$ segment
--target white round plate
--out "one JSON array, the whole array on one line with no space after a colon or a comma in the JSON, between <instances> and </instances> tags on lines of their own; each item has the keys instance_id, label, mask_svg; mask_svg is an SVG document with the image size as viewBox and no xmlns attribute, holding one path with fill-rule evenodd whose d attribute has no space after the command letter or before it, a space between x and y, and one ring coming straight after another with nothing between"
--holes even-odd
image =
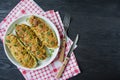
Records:
<instances>
[{"instance_id":1,"label":"white round plate","mask_svg":"<svg viewBox=\"0 0 120 80\"><path fill-rule=\"evenodd\" d=\"M27 14L18 18L12 22L11 23L8 28L5 34L4 39L4 44L3 42L5 52L9 60L14 64L19 67L29 70L34 70L42 68L48 65L54 60L58 53L60 46L60 38L59 33L56 27L50 20L45 17L39 15L33 14ZM51 28L55 33L57 37L58 43L58 48L55 48L53 54L52 52L52 56L47 58L48 59L46 59L42 61L40 61L40 63L37 67L33 68L28 68L24 67L17 62L12 55L5 43L5 39L6 35L11 33L14 34L16 34L14 32L15 28L15 24L20 24L24 23L25 24L30 25L26 20L31 16L33 15L36 16L44 20L45 22L46 23L50 26L48 27L52 27Z\"/></svg>"}]
</instances>

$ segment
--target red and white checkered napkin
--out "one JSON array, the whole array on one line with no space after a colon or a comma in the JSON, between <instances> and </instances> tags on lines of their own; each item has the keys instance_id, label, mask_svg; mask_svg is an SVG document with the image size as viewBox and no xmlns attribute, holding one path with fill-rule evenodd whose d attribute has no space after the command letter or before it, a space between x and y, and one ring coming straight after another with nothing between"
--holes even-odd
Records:
<instances>
[{"instance_id":1,"label":"red and white checkered napkin","mask_svg":"<svg viewBox=\"0 0 120 80\"><path fill-rule=\"evenodd\" d=\"M52 10L45 12L32 0L21 0L15 7L0 24L0 39L3 40L4 35L10 23L19 17L25 14L31 13L34 14L42 15L46 17L54 23L57 28L59 32L61 39L63 35L63 26L60 16L58 12L54 12L54 10ZM59 68L61 67L61 62L58 61L58 55L55 60L52 63L45 67L41 69L33 70L25 70L19 67L18 68L25 78L27 80L57 80L55 77ZM70 59L64 72L62 75L62 76L59 80L65 80L78 74L79 72L80 74L80 70L77 63L74 53L72 53ZM65 54L65 56L68 52L72 43L72 41L68 38L66 45L66 49Z\"/></svg>"}]
</instances>

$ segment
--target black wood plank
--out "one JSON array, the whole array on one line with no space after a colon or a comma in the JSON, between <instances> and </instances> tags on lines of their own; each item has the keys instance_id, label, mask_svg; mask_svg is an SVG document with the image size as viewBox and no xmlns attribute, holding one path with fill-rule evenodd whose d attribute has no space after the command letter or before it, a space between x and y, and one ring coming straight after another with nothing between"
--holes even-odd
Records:
<instances>
[{"instance_id":1,"label":"black wood plank","mask_svg":"<svg viewBox=\"0 0 120 80\"><path fill-rule=\"evenodd\" d=\"M15 65L14 65L10 62L5 54L3 47L3 45L1 41L0 42L0 80L25 80L21 73L19 71L16 67ZM20 0L0 0L0 21L2 21L6 16L14 7L19 1Z\"/></svg>"},{"instance_id":2,"label":"black wood plank","mask_svg":"<svg viewBox=\"0 0 120 80\"><path fill-rule=\"evenodd\" d=\"M70 80L120 80L120 47L120 20L120 1L118 0L34 0L46 11L52 9L56 10L54 11L59 11L63 20L64 13L66 12L70 13L72 17L72 21L70 26L69 33L70 38L73 39L78 32L80 36L80 41L79 39L77 50L76 48L75 53L80 69L81 68L82 73L74 77L69 79ZM22 80L24 79L20 72L19 72L13 64L9 61L5 55L2 44L2 42L0 42L0 80ZM20 0L1 0L0 3L0 22L4 18L19 1Z\"/></svg>"}]
</instances>

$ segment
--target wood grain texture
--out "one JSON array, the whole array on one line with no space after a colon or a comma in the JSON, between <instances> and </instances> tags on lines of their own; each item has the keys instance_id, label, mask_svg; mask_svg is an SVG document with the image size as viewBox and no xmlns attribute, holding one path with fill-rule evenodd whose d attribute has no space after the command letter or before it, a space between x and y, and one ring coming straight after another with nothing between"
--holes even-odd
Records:
<instances>
[{"instance_id":1,"label":"wood grain texture","mask_svg":"<svg viewBox=\"0 0 120 80\"><path fill-rule=\"evenodd\" d=\"M64 62L63 62L61 67L59 69L57 73L56 78L59 79L62 75L62 74L64 71L68 62L70 58L69 57L65 57L65 58Z\"/></svg>"},{"instance_id":2,"label":"wood grain texture","mask_svg":"<svg viewBox=\"0 0 120 80\"><path fill-rule=\"evenodd\" d=\"M62 62L64 61L65 55L64 57L65 53L65 48L66 40L65 36L62 40L62 42L59 54L59 61Z\"/></svg>"},{"instance_id":3,"label":"wood grain texture","mask_svg":"<svg viewBox=\"0 0 120 80\"><path fill-rule=\"evenodd\" d=\"M52 9L53 9L60 12L62 19L65 12L66 12L70 13L72 17L72 21L70 25L70 28L68 32L71 39L73 39L78 32L80 36L80 41L79 39L77 50L76 48L75 53L80 69L81 68L82 73L76 76L69 79L70 80L120 80L120 32L120 1L118 0L34 0L46 11ZM0 65L1 63L0 70L0 80L24 80L19 71L15 69L16 67L12 64L10 62L6 57L3 48L2 43L0 43ZM20 0L0 0L0 21L4 20L3 19L10 11L19 1Z\"/></svg>"}]
</instances>

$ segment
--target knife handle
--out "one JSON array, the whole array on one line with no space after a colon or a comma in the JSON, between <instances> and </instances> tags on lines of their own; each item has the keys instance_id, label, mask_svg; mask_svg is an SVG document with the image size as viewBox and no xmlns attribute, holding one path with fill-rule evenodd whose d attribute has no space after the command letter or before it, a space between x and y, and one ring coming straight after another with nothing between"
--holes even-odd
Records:
<instances>
[{"instance_id":1,"label":"knife handle","mask_svg":"<svg viewBox=\"0 0 120 80\"><path fill-rule=\"evenodd\" d=\"M63 62L64 61L64 57L65 49L66 38L64 37L62 41L62 44L60 53L59 57L59 61Z\"/></svg>"},{"instance_id":2,"label":"knife handle","mask_svg":"<svg viewBox=\"0 0 120 80\"><path fill-rule=\"evenodd\" d=\"M56 74L56 78L60 78L63 72L64 71L67 64L69 60L69 57L66 57L62 65L58 71L57 76Z\"/></svg>"}]
</instances>

